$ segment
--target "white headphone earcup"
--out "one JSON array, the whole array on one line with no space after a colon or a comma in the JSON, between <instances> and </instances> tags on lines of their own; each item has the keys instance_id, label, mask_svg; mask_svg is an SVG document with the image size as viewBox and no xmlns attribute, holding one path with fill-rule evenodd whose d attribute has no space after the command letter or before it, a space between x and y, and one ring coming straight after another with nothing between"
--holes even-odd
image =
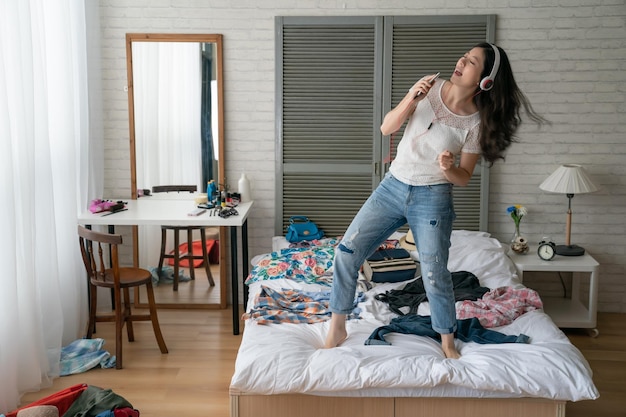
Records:
<instances>
[{"instance_id":1,"label":"white headphone earcup","mask_svg":"<svg viewBox=\"0 0 626 417\"><path fill-rule=\"evenodd\" d=\"M486 91L490 90L493 86L494 84L494 80L488 77L485 77L480 81L479 86L481 90Z\"/></svg>"}]
</instances>

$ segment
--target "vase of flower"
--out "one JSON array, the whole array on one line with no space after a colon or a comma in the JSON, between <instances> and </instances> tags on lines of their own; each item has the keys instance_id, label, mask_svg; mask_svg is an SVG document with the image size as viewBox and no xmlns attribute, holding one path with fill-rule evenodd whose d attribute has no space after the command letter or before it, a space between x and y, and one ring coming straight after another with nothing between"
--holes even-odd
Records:
<instances>
[{"instance_id":1,"label":"vase of flower","mask_svg":"<svg viewBox=\"0 0 626 417\"><path fill-rule=\"evenodd\" d=\"M523 236L521 234L519 229L519 225L516 225L514 233L510 243L511 249L516 253L521 254L526 254L529 250L528 240Z\"/></svg>"},{"instance_id":2,"label":"vase of flower","mask_svg":"<svg viewBox=\"0 0 626 417\"><path fill-rule=\"evenodd\" d=\"M528 240L520 233L520 223L523 216L527 214L526 208L520 205L515 205L508 208L507 207L507 211L513 219L515 226L515 230L510 242L510 246L512 251L519 254L526 254L529 250Z\"/></svg>"}]
</instances>

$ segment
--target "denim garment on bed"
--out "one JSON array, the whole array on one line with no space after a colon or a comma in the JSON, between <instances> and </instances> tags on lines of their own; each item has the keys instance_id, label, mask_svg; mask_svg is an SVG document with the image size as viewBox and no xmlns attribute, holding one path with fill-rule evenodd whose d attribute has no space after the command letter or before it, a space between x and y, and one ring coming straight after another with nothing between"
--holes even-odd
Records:
<instances>
[{"instance_id":1,"label":"denim garment on bed","mask_svg":"<svg viewBox=\"0 0 626 417\"><path fill-rule=\"evenodd\" d=\"M391 324L380 327L374 331L366 341L364 345L392 345L383 338L387 333L393 333L412 334L429 337L441 342L440 334L434 331L431 325L431 320L430 316L408 315L392 319ZM486 329L482 326L477 318L457 320L457 330L455 334L458 339L464 342L475 342L481 344L524 343L529 343L529 337L523 334L517 335L508 335L492 330Z\"/></svg>"}]
</instances>

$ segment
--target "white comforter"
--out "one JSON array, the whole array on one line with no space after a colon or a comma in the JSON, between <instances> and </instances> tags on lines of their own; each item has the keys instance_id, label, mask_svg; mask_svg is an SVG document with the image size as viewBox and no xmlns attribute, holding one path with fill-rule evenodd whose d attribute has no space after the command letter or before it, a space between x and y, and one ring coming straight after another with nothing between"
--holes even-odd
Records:
<instances>
[{"instance_id":1,"label":"white comforter","mask_svg":"<svg viewBox=\"0 0 626 417\"><path fill-rule=\"evenodd\" d=\"M540 309L522 315L509 325L492 329L506 334L515 335L522 333L530 336L530 344L498 344L486 345L456 341L462 355L460 360L445 359L438 342L426 337L393 333L384 336L391 346L365 346L364 342L376 328L387 324L394 316L385 304L374 299L376 293L403 287L405 283L395 284L380 284L366 293L366 300L359 304L362 319L348 321L349 338L338 348L322 349L328 326L327 322L312 324L282 324L260 325L247 320L230 387L232 393L276 394L293 393L346 396L533 397L575 401L597 398L599 394L592 381L589 365L580 352ZM499 242L484 233L454 231L449 266L450 271L469 271L479 277L482 285L491 288L506 286L523 289L513 266ZM289 288L324 291L329 288L313 284L304 284L283 279L252 284L250 291L250 304L262 285L276 289ZM429 315L428 303L421 303L419 314Z\"/></svg>"}]
</instances>

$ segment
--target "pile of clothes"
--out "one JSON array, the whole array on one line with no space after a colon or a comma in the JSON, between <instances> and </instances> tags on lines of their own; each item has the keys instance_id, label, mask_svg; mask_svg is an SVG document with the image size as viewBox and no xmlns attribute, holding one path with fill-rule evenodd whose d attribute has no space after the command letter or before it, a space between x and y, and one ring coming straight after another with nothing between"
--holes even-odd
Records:
<instances>
[{"instance_id":1,"label":"pile of clothes","mask_svg":"<svg viewBox=\"0 0 626 417\"><path fill-rule=\"evenodd\" d=\"M77 384L6 414L6 417L68 417L72 416L91 417L139 417L140 413L126 399L110 390L86 384Z\"/></svg>"}]
</instances>

